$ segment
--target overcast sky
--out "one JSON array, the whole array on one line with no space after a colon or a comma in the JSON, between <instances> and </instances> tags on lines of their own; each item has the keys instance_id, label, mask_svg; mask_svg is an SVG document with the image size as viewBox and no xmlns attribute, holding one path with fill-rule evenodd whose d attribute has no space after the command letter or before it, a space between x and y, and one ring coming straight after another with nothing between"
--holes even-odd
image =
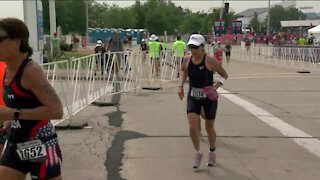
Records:
<instances>
[{"instance_id":1,"label":"overcast sky","mask_svg":"<svg viewBox=\"0 0 320 180\"><path fill-rule=\"evenodd\" d=\"M9 17L23 18L23 2L21 1L2 1L0 0L0 18Z\"/></svg>"},{"instance_id":2,"label":"overcast sky","mask_svg":"<svg viewBox=\"0 0 320 180\"><path fill-rule=\"evenodd\" d=\"M203 11L201 10L208 11L210 8L215 7L221 7L223 1L219 0L208 0L204 1L184 0L172 0L177 6L181 6L185 8L188 8L195 12L198 11ZM268 6L268 0L252 1L254 0L225 0L225 2L229 2L230 4L230 8L234 10L237 14L238 13L249 8L269 7ZM297 0L297 8L302 7L309 6L314 8L310 10L311 11L318 12L319 14L320 10L319 0L308 1L302 0ZM121 0L115 1L108 0L105 2L107 2L111 4L117 4L122 7L129 6L135 3L134 2L134 1ZM274 4L282 2L281 0L279 1L275 0L271 0L271 4ZM309 10L303 10L304 12L308 12ZM104 0L99 0L102 1Z\"/></svg>"},{"instance_id":3,"label":"overcast sky","mask_svg":"<svg viewBox=\"0 0 320 180\"><path fill-rule=\"evenodd\" d=\"M188 8L195 12L203 10L206 11L213 7L221 7L221 0L194 1L190 0L179 1L173 0L173 1L177 6L181 6L184 8ZM0 0L0 17L6 17L11 16L18 17L23 15L22 8L22 0ZM268 0L253 1L237 0L227 0L230 4L230 8L234 10L237 14L238 13L248 8L267 7L268 5ZM300 0L301 1L297 1L297 8L302 7L308 6L313 7L310 12L320 12L319 0L308 1L304 1ZM105 2L117 4L122 7L129 6L134 4L134 0L129 1L121 0L115 1L111 1L108 0ZM282 1L271 0L271 4L276 4ZM309 10L304 10L302 11L306 12ZM104 0L99 0L102 1Z\"/></svg>"}]
</instances>

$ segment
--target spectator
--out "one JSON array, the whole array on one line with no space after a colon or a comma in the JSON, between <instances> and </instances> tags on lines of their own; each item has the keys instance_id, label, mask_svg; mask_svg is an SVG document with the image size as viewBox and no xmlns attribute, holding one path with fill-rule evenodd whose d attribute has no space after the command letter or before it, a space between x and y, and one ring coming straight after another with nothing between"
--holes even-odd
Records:
<instances>
[{"instance_id":1,"label":"spectator","mask_svg":"<svg viewBox=\"0 0 320 180\"><path fill-rule=\"evenodd\" d=\"M148 45L149 50L148 54L150 59L153 64L152 71L154 68L156 72L156 76L158 76L160 71L160 58L161 46L159 42L158 37L154 34L153 33L150 37Z\"/></svg>"},{"instance_id":2,"label":"spectator","mask_svg":"<svg viewBox=\"0 0 320 180\"><path fill-rule=\"evenodd\" d=\"M301 46L305 46L306 44L306 40L302 35L298 40L298 45Z\"/></svg>"},{"instance_id":3,"label":"spectator","mask_svg":"<svg viewBox=\"0 0 320 180\"><path fill-rule=\"evenodd\" d=\"M173 44L174 61L174 66L177 67L177 75L178 79L180 75L181 66L184 55L185 57L186 51L186 44L185 42L181 40L181 36L179 35L178 34L177 39Z\"/></svg>"},{"instance_id":4,"label":"spectator","mask_svg":"<svg viewBox=\"0 0 320 180\"><path fill-rule=\"evenodd\" d=\"M110 61L112 62L114 57L112 56L116 55L116 59L115 59L113 64L115 69L116 74L118 74L119 69L121 65L122 55L124 49L123 44L117 32L114 32L112 37L108 42L107 47L107 51L109 51L111 52L110 57Z\"/></svg>"},{"instance_id":5,"label":"spectator","mask_svg":"<svg viewBox=\"0 0 320 180\"><path fill-rule=\"evenodd\" d=\"M95 54L99 53L100 55L100 56L96 58L96 65L97 71L99 71L99 67L101 67L101 73L103 76L104 70L104 69L106 62L104 62L108 59L106 58L105 57L106 49L104 48L103 43L101 40L98 40L96 46L94 50ZM109 67L109 64L108 65ZM96 76L96 73L95 74Z\"/></svg>"},{"instance_id":6,"label":"spectator","mask_svg":"<svg viewBox=\"0 0 320 180\"><path fill-rule=\"evenodd\" d=\"M145 43L145 39L142 39L140 47L140 49L142 52L142 58L144 64L146 60L146 56L148 52L148 46L146 42Z\"/></svg>"},{"instance_id":7,"label":"spectator","mask_svg":"<svg viewBox=\"0 0 320 180\"><path fill-rule=\"evenodd\" d=\"M57 33L52 34L55 36L52 39L51 37L51 42L50 40L52 47L52 56L54 61L58 59L59 58L61 54L60 47L60 38L57 37Z\"/></svg>"}]
</instances>

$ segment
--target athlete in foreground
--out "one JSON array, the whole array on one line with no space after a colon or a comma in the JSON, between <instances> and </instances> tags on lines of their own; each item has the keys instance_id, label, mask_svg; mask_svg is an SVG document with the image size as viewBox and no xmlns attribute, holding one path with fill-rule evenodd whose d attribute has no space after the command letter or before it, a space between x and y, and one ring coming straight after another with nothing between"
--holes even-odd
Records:
<instances>
[{"instance_id":1,"label":"athlete in foreground","mask_svg":"<svg viewBox=\"0 0 320 180\"><path fill-rule=\"evenodd\" d=\"M181 100L184 98L184 91L183 84L189 76L189 89L187 97L187 113L190 129L190 136L196 153L193 167L197 168L200 166L203 155L200 150L199 135L200 115L205 121L206 130L208 135L208 141L210 146L209 153L209 158L207 166L216 166L216 156L215 151L216 133L214 127L214 122L215 120L218 102L218 94L216 89L220 87L228 77L227 73L217 61L213 55L207 55L204 48L205 40L201 34L192 34L187 45L191 50L191 56L185 56L182 65L182 75L178 90L178 94ZM213 75L215 71L220 74L220 78L214 85L213 79Z\"/></svg>"},{"instance_id":2,"label":"athlete in foreground","mask_svg":"<svg viewBox=\"0 0 320 180\"><path fill-rule=\"evenodd\" d=\"M56 133L49 119L58 119L62 118L63 112L62 105L57 94L44 75L41 66L37 63L31 60L32 50L29 44L29 31L25 24L20 20L13 18L0 19L0 59L4 61L7 65L3 88L3 98L7 107L0 107L0 122L11 120L10 125L10 129L6 147L3 155L0 161L0 180L22 180L26 178L26 174L30 173L32 179L46 179L61 180L61 165L62 157Z\"/></svg>"},{"instance_id":3,"label":"athlete in foreground","mask_svg":"<svg viewBox=\"0 0 320 180\"><path fill-rule=\"evenodd\" d=\"M2 94L3 90L3 82L4 76L6 65L4 62L0 62L0 107L6 106L5 105L5 104L2 97L3 93ZM0 123L0 158L1 158L4 146L7 138L7 134L5 130L5 124L1 122Z\"/></svg>"}]
</instances>

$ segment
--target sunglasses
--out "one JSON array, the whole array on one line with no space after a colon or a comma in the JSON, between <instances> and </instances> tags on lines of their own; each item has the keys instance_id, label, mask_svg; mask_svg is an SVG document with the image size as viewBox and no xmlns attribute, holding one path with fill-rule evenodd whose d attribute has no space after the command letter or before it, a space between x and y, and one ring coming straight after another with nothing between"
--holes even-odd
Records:
<instances>
[{"instance_id":1,"label":"sunglasses","mask_svg":"<svg viewBox=\"0 0 320 180\"><path fill-rule=\"evenodd\" d=\"M199 46L191 45L187 46L191 49L199 49L201 47Z\"/></svg>"},{"instance_id":2,"label":"sunglasses","mask_svg":"<svg viewBox=\"0 0 320 180\"><path fill-rule=\"evenodd\" d=\"M0 43L6 40L7 39L9 39L9 36L0 36Z\"/></svg>"}]
</instances>

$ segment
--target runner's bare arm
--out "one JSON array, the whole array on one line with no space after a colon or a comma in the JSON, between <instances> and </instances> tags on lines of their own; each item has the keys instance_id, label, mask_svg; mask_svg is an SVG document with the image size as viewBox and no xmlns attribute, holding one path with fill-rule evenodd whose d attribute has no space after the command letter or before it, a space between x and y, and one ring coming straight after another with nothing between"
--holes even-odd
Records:
<instances>
[{"instance_id":1,"label":"runner's bare arm","mask_svg":"<svg viewBox=\"0 0 320 180\"><path fill-rule=\"evenodd\" d=\"M215 85L216 90L218 88L222 85L223 85L224 81L228 79L228 75L227 73L221 65L219 64L218 63L215 57L213 56L215 55L208 55L207 60L207 64L209 69L216 72L221 76L218 80L218 81Z\"/></svg>"},{"instance_id":2,"label":"runner's bare arm","mask_svg":"<svg viewBox=\"0 0 320 180\"><path fill-rule=\"evenodd\" d=\"M24 88L29 90L33 92L43 106L31 109L21 109L20 112L19 119L24 120L32 120L55 119L61 119L63 115L63 111L62 104L57 94L53 88L49 83L46 78L40 65L35 62L29 63L24 71L23 76L21 83ZM11 114L9 114L9 120L13 118L14 109L9 109L9 113L11 110Z\"/></svg>"},{"instance_id":3,"label":"runner's bare arm","mask_svg":"<svg viewBox=\"0 0 320 180\"><path fill-rule=\"evenodd\" d=\"M181 66L181 77L179 83L179 87L183 87L183 85L186 80L188 75L187 74L187 65L190 59L190 56L186 56L183 58L183 62Z\"/></svg>"},{"instance_id":4,"label":"runner's bare arm","mask_svg":"<svg viewBox=\"0 0 320 180\"><path fill-rule=\"evenodd\" d=\"M187 65L190 58L189 56L185 56L183 59L183 62L181 66L181 76L178 87L178 94L180 98L180 100L183 100L184 96L184 90L183 86L185 81L186 81L188 75L187 72Z\"/></svg>"}]
</instances>

